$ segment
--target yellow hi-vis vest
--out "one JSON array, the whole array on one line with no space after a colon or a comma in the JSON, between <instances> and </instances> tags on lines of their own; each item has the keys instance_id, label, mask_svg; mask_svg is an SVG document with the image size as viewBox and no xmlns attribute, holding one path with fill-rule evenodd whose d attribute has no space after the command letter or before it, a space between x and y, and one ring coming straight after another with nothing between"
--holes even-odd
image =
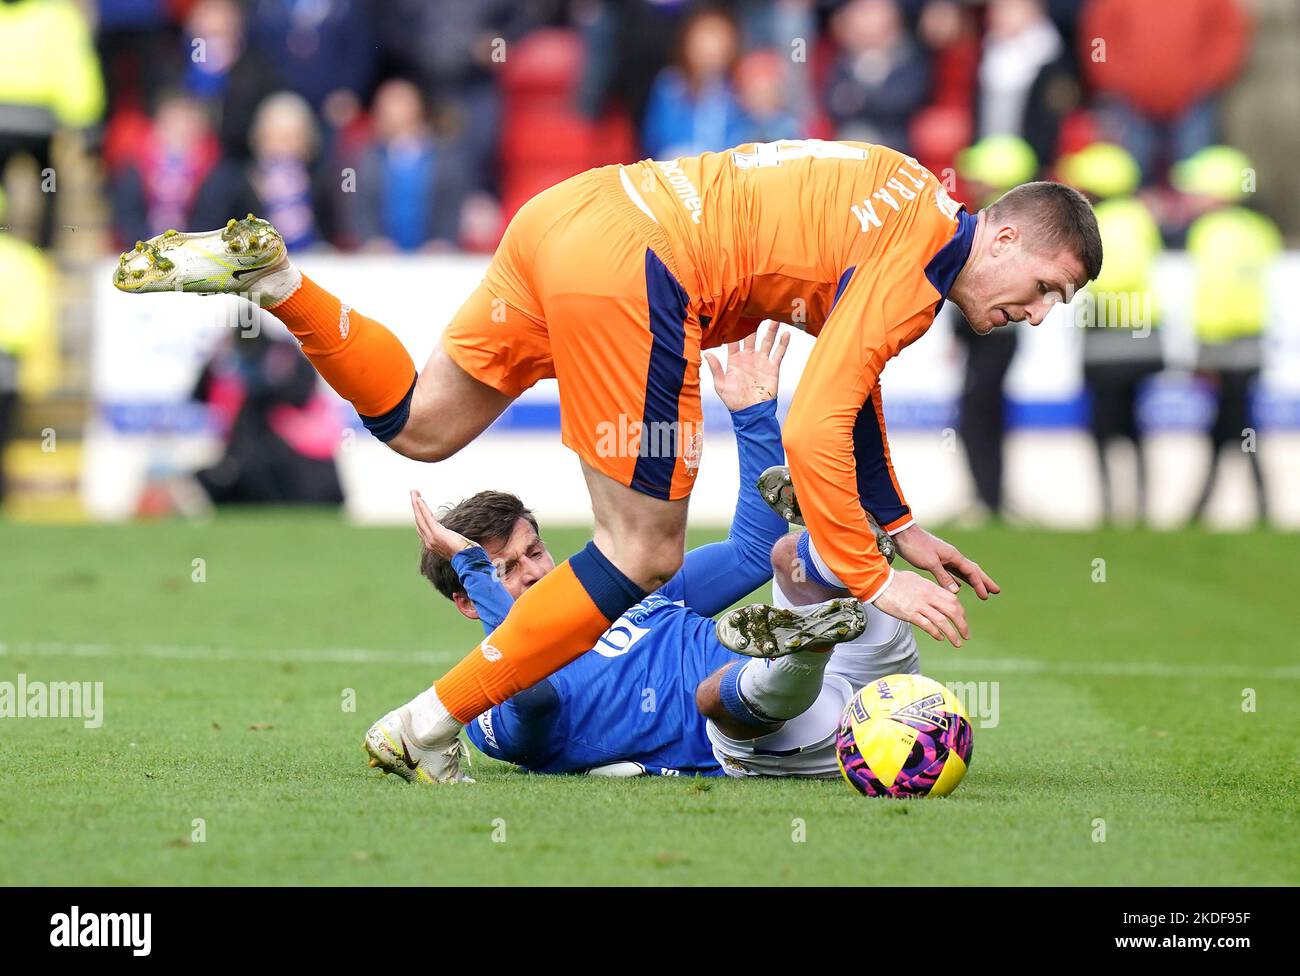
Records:
<instances>
[{"instance_id":1,"label":"yellow hi-vis vest","mask_svg":"<svg viewBox=\"0 0 1300 976\"><path fill-rule=\"evenodd\" d=\"M22 389L30 396L43 396L55 385L57 370L57 338L54 326L55 283L50 262L39 249L12 235L0 233L0 295L5 296L0 311L0 352L22 360L20 373Z\"/></svg>"},{"instance_id":2,"label":"yellow hi-vis vest","mask_svg":"<svg viewBox=\"0 0 1300 976\"><path fill-rule=\"evenodd\" d=\"M104 90L98 62L90 32L82 15L69 0L33 0L19 4L0 3L0 105L29 106L48 111L59 124L70 127L85 127L97 121L104 110Z\"/></svg>"},{"instance_id":3,"label":"yellow hi-vis vest","mask_svg":"<svg viewBox=\"0 0 1300 976\"><path fill-rule=\"evenodd\" d=\"M1099 203L1094 209L1102 241L1104 258L1101 274L1087 287L1096 305L1095 325L1099 327L1122 328L1127 324L1122 321L1111 321L1112 316L1122 319L1127 315L1130 329L1135 319L1154 327L1160 321L1153 286L1155 262L1164 248L1157 222L1145 204L1133 197L1121 197Z\"/></svg>"},{"instance_id":4,"label":"yellow hi-vis vest","mask_svg":"<svg viewBox=\"0 0 1300 976\"><path fill-rule=\"evenodd\" d=\"M1226 207L1206 214L1195 221L1189 231L1187 246L1196 274L1192 324L1201 343L1217 344L1262 334L1268 322L1268 275L1282 248L1281 234L1269 218L1243 207Z\"/></svg>"}]
</instances>

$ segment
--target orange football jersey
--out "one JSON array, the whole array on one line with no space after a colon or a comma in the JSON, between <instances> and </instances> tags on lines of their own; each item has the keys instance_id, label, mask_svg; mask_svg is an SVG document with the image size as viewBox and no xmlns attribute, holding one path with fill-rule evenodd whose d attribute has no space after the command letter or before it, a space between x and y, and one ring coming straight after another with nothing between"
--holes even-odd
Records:
<instances>
[{"instance_id":1,"label":"orange football jersey","mask_svg":"<svg viewBox=\"0 0 1300 976\"><path fill-rule=\"evenodd\" d=\"M915 160L890 148L860 143L798 140L741 146L725 152L664 161L648 160L621 168L620 181L635 205L664 228L707 349L747 335L765 318L789 323L818 338L785 423L783 440L807 525L826 564L860 600L874 599L889 581L891 570L878 551L864 513L869 510L887 530L898 531L911 523L911 513L890 463L878 380L886 362L927 330L969 253L976 219L951 199L935 177Z\"/></svg>"}]
</instances>

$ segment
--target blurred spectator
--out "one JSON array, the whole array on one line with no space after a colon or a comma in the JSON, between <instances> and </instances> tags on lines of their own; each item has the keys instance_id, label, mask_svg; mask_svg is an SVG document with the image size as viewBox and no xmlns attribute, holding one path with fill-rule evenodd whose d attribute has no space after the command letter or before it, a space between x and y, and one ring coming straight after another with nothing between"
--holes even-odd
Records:
<instances>
[{"instance_id":1,"label":"blurred spectator","mask_svg":"<svg viewBox=\"0 0 1300 976\"><path fill-rule=\"evenodd\" d=\"M287 87L302 95L319 112L329 97L341 95L359 101L368 93L375 77L379 55L374 26L375 12L365 0L253 0L248 6L248 34L250 46L277 67ZM478 6L477 0L466 6Z\"/></svg>"},{"instance_id":2,"label":"blurred spectator","mask_svg":"<svg viewBox=\"0 0 1300 976\"><path fill-rule=\"evenodd\" d=\"M288 79L263 55L249 47L243 9L233 0L198 0L186 18L183 74L173 83L210 107L225 151L236 156L246 156L250 153L249 135L258 106L272 93L287 86Z\"/></svg>"},{"instance_id":3,"label":"blurred spectator","mask_svg":"<svg viewBox=\"0 0 1300 976\"><path fill-rule=\"evenodd\" d=\"M504 108L500 155L502 216L509 217L536 194L588 168L615 163L626 163L641 158L637 135L626 113L615 110L596 120L589 117L579 108L577 95L584 55L581 32L559 28L535 30L511 48L511 56L499 72ZM465 227L462 228L462 242L467 244ZM493 242L485 241L490 250Z\"/></svg>"},{"instance_id":4,"label":"blurred spectator","mask_svg":"<svg viewBox=\"0 0 1300 976\"><path fill-rule=\"evenodd\" d=\"M1047 11L1045 0L989 0L987 26L978 71L978 136L1010 134L1026 139L1039 159L1055 159L1061 119L1080 104L1080 90L1072 56Z\"/></svg>"},{"instance_id":5,"label":"blurred spectator","mask_svg":"<svg viewBox=\"0 0 1300 976\"><path fill-rule=\"evenodd\" d=\"M222 226L229 218L257 210L258 202L241 168L225 158L202 105L189 95L173 94L162 97L149 134L133 161L123 165L116 176L112 191L114 222L118 237L124 242L143 240L169 229L204 229Z\"/></svg>"},{"instance_id":6,"label":"blurred spectator","mask_svg":"<svg viewBox=\"0 0 1300 976\"><path fill-rule=\"evenodd\" d=\"M1136 408L1143 384L1164 367L1154 286L1154 266L1163 248L1157 220L1142 200L1133 195L1140 183L1140 171L1133 157L1116 144L1096 143L1061 160L1060 177L1093 199L1105 257L1101 273L1071 310L1076 316L1085 313L1083 339L1084 380L1091 399L1090 427L1098 456L1105 518L1113 522L1116 517L1114 482L1106 451L1115 438L1132 443L1136 462L1136 513L1140 521L1146 514L1146 464Z\"/></svg>"},{"instance_id":7,"label":"blurred spectator","mask_svg":"<svg viewBox=\"0 0 1300 976\"><path fill-rule=\"evenodd\" d=\"M798 139L805 134L803 126L791 109L785 79L788 60L774 50L760 50L748 54L740 62L734 75L738 98L745 118L745 132L740 141L768 142L784 139Z\"/></svg>"},{"instance_id":8,"label":"blurred spectator","mask_svg":"<svg viewBox=\"0 0 1300 976\"><path fill-rule=\"evenodd\" d=\"M1019 332L1013 328L996 329L985 336L976 335L962 314L953 307L954 338L966 349L965 381L959 405L959 432L979 501L988 514L998 519L1003 513L1003 479L1006 420L1004 381L1016 350ZM1033 151L1025 141L1012 135L989 136L958 155L957 168L970 197L984 208L1012 187L1033 179L1039 166Z\"/></svg>"},{"instance_id":9,"label":"blurred spectator","mask_svg":"<svg viewBox=\"0 0 1300 976\"><path fill-rule=\"evenodd\" d=\"M927 105L914 115L909 124L910 152L949 185L949 174L955 171L957 154L974 142L973 106L981 44L979 28L972 9L953 0L926 0L918 13L917 33L931 61L932 69L931 94ZM912 0L913 10L918 0Z\"/></svg>"},{"instance_id":10,"label":"blurred spectator","mask_svg":"<svg viewBox=\"0 0 1300 976\"><path fill-rule=\"evenodd\" d=\"M687 11L692 5L691 0L596 0L589 8L579 7L583 25L586 56L578 99L580 107L590 119L600 118L616 102L639 125L644 119L652 85L670 58L674 42Z\"/></svg>"},{"instance_id":11,"label":"blurred spectator","mask_svg":"<svg viewBox=\"0 0 1300 976\"><path fill-rule=\"evenodd\" d=\"M924 52L913 42L896 0L849 0L833 14L830 31L840 50L829 74L825 90L825 108L835 127L835 138L883 144L902 150L909 149L908 127L911 117L925 104L930 92L930 69Z\"/></svg>"},{"instance_id":12,"label":"blurred spectator","mask_svg":"<svg viewBox=\"0 0 1300 976\"><path fill-rule=\"evenodd\" d=\"M52 179L51 139L58 129L89 127L99 120L103 111L104 93L100 68L85 17L70 0L0 0L0 180L10 160L17 155L31 156L37 165L41 206L37 241L47 248L53 239L57 179Z\"/></svg>"},{"instance_id":13,"label":"blurred spectator","mask_svg":"<svg viewBox=\"0 0 1300 976\"><path fill-rule=\"evenodd\" d=\"M334 404L321 390L316 372L292 341L271 338L260 332L253 335L238 335L217 353L201 375L194 397L210 405L225 442L223 457L215 465L196 473L196 479L214 504L339 504L344 500L333 458L342 432Z\"/></svg>"},{"instance_id":14,"label":"blurred spectator","mask_svg":"<svg viewBox=\"0 0 1300 976\"><path fill-rule=\"evenodd\" d=\"M4 466L5 449L15 431L21 393L40 395L47 391L51 378L27 367L53 339L54 319L54 278L47 259L37 248L15 236L0 230L0 292L5 298L0 316L0 504L4 500L6 489ZM4 193L0 190L0 223L5 219Z\"/></svg>"},{"instance_id":15,"label":"blurred spectator","mask_svg":"<svg viewBox=\"0 0 1300 976\"><path fill-rule=\"evenodd\" d=\"M258 108L250 135L254 157L249 170L249 179L259 204L256 212L274 224L291 250L298 251L323 243L330 234L330 217L334 193L339 189L331 175L315 175L314 165L320 147L316 120L307 102L295 93L282 92L271 96Z\"/></svg>"},{"instance_id":16,"label":"blurred spectator","mask_svg":"<svg viewBox=\"0 0 1300 976\"><path fill-rule=\"evenodd\" d=\"M1248 403L1262 364L1262 339L1270 317L1268 280L1283 245L1278 229L1269 218L1243 204L1251 163L1242 153L1220 145L1200 151L1174 168L1174 186L1200 203L1206 212L1192 223L1186 247L1196 270L1193 321L1198 341L1197 371L1212 384L1215 400L1215 417L1208 433L1212 454L1209 468L1192 517L1203 518L1213 492L1222 449L1230 444L1244 452L1253 474L1259 520L1267 521L1266 490Z\"/></svg>"},{"instance_id":17,"label":"blurred spectator","mask_svg":"<svg viewBox=\"0 0 1300 976\"><path fill-rule=\"evenodd\" d=\"M374 142L357 166L357 192L352 195L352 236L368 249L412 251L455 247L459 239L463 206L472 189L469 169L454 143L436 138L427 119L419 88L410 81L396 79L385 82L376 93L373 109Z\"/></svg>"},{"instance_id":18,"label":"blurred spectator","mask_svg":"<svg viewBox=\"0 0 1300 976\"><path fill-rule=\"evenodd\" d=\"M432 115L440 120L440 129L458 140L473 173L487 177L479 181L484 189L496 189L497 146L501 130L502 113L498 74L516 42L537 24L530 3L511 0L386 0L380 7L380 36L398 73L417 80L429 101Z\"/></svg>"},{"instance_id":19,"label":"blurred spectator","mask_svg":"<svg viewBox=\"0 0 1300 976\"><path fill-rule=\"evenodd\" d=\"M748 122L740 106L732 80L732 74L739 59L741 39L737 24L730 14L720 9L706 7L689 15L683 23L673 64L657 74L651 89L642 128L643 151L654 158L668 158L724 149L747 140Z\"/></svg>"},{"instance_id":20,"label":"blurred spectator","mask_svg":"<svg viewBox=\"0 0 1300 976\"><path fill-rule=\"evenodd\" d=\"M109 117L125 107L140 108L147 103L148 93L166 88L180 37L179 27L175 20L175 3L170 0L98 0L95 22L95 42L105 78Z\"/></svg>"},{"instance_id":21,"label":"blurred spectator","mask_svg":"<svg viewBox=\"0 0 1300 976\"><path fill-rule=\"evenodd\" d=\"M818 7L827 5L825 0L739 0L739 17L747 51L771 50L780 60L783 105L800 123L800 130L809 127L819 112L812 63L816 57L820 38Z\"/></svg>"},{"instance_id":22,"label":"blurred spectator","mask_svg":"<svg viewBox=\"0 0 1300 976\"><path fill-rule=\"evenodd\" d=\"M925 0L917 19L917 34L923 45L932 53L933 63L932 104L971 109L971 98L979 62L981 42L977 23L970 6L955 0Z\"/></svg>"},{"instance_id":23,"label":"blurred spectator","mask_svg":"<svg viewBox=\"0 0 1300 976\"><path fill-rule=\"evenodd\" d=\"M1238 0L1091 0L1080 19L1080 56L1088 79L1099 94L1104 135L1124 146L1136 159L1146 182L1159 178L1162 165L1185 159L1216 140L1218 97L1239 72L1245 55L1249 24Z\"/></svg>"},{"instance_id":24,"label":"blurred spectator","mask_svg":"<svg viewBox=\"0 0 1300 976\"><path fill-rule=\"evenodd\" d=\"M1219 111L1221 126L1220 143L1240 147L1249 154L1259 176L1253 205L1278 223L1291 245L1300 245L1300 167L1296 167L1296 147L1300 145L1300 36L1300 4L1293 0L1251 0L1249 9L1252 22L1248 56L1240 74L1226 90Z\"/></svg>"}]
</instances>

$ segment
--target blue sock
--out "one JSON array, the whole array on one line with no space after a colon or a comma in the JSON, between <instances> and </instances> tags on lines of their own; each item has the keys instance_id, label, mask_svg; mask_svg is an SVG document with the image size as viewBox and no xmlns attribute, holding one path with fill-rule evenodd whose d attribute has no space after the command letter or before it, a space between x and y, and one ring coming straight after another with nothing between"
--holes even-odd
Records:
<instances>
[{"instance_id":1,"label":"blue sock","mask_svg":"<svg viewBox=\"0 0 1300 976\"><path fill-rule=\"evenodd\" d=\"M781 722L763 714L745 700L739 689L739 681L742 670L751 662L738 661L728 667L722 677L719 690L721 702L728 713L739 721L764 731L768 731Z\"/></svg>"}]
</instances>

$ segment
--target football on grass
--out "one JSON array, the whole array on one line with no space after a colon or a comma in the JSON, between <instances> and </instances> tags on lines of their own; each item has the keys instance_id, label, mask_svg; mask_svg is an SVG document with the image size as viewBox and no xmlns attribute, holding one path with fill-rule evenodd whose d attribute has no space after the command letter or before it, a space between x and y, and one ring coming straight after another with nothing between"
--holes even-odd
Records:
<instances>
[{"instance_id":1,"label":"football on grass","mask_svg":"<svg viewBox=\"0 0 1300 976\"><path fill-rule=\"evenodd\" d=\"M842 714L837 736L837 751L840 768L846 780L862 795L903 797L946 796L960 783L970 762L973 744L973 726L959 698L938 681L919 675L889 675L865 686L847 705Z\"/></svg>"}]
</instances>

